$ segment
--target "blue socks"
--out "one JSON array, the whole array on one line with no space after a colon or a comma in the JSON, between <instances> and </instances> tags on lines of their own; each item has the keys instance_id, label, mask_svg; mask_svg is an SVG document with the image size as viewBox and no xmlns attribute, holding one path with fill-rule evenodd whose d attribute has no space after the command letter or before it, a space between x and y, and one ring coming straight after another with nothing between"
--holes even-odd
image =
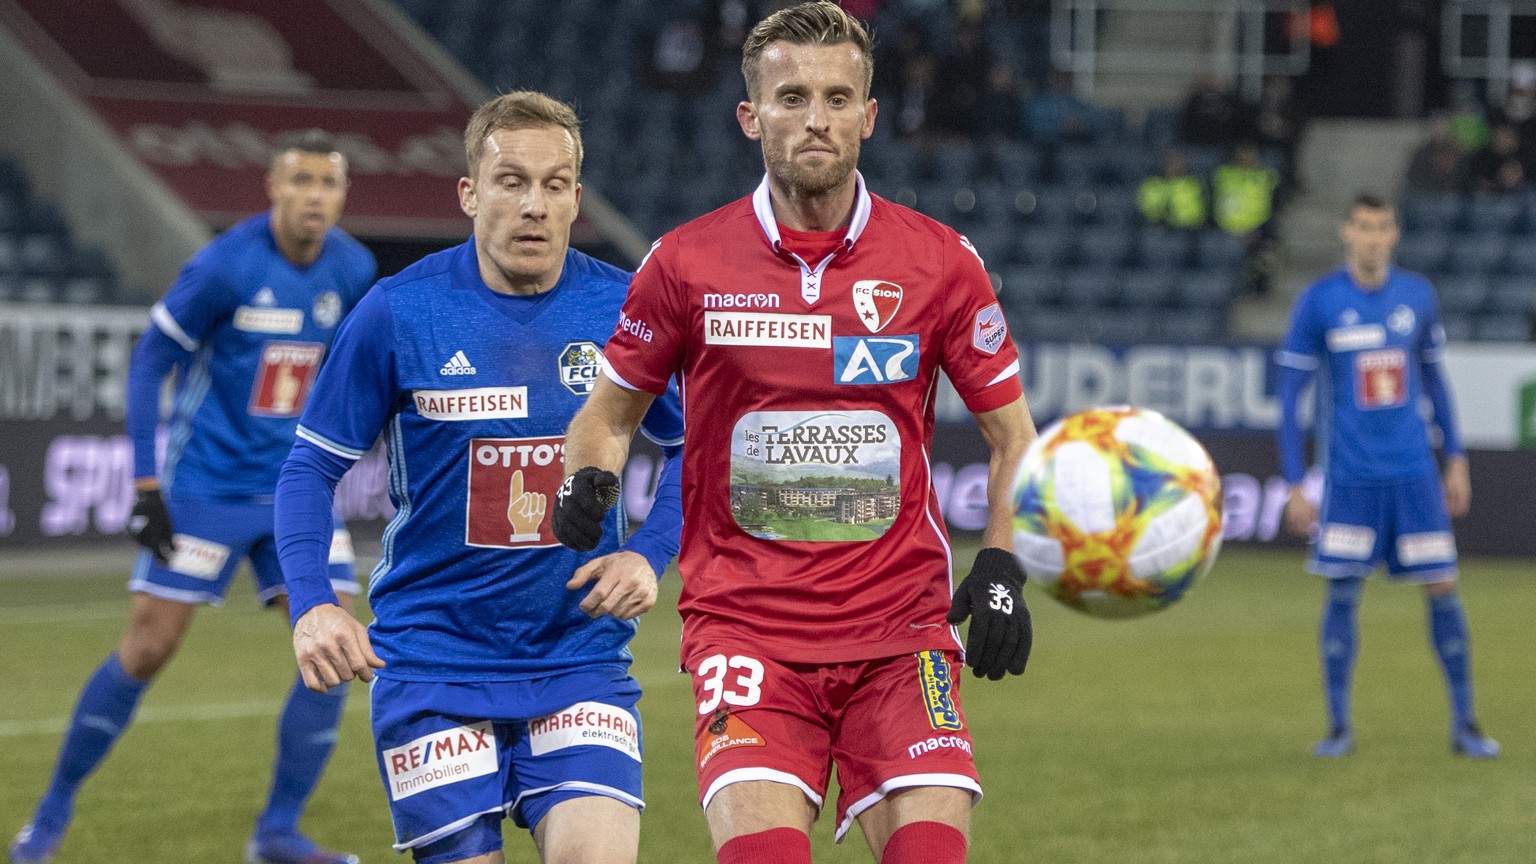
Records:
<instances>
[{"instance_id":1,"label":"blue socks","mask_svg":"<svg viewBox=\"0 0 1536 864\"><path fill-rule=\"evenodd\" d=\"M98 767L118 739L130 724L141 697L149 685L127 675L115 652L110 654L84 685L62 742L59 758L51 782L37 808L36 819L53 824L63 824L69 820L75 797L84 779Z\"/></svg>"},{"instance_id":2,"label":"blue socks","mask_svg":"<svg viewBox=\"0 0 1536 864\"><path fill-rule=\"evenodd\" d=\"M1429 633L1431 641L1445 675L1452 712L1453 728L1460 729L1473 721L1468 635L1465 615L1458 593L1454 592L1447 595L1428 598Z\"/></svg>"},{"instance_id":3,"label":"blue socks","mask_svg":"<svg viewBox=\"0 0 1536 864\"><path fill-rule=\"evenodd\" d=\"M1362 578L1329 579L1327 601L1320 626L1319 645L1325 689L1332 730L1352 729L1351 706L1351 687L1358 646L1358 620L1357 611L1364 582Z\"/></svg>"},{"instance_id":4,"label":"blue socks","mask_svg":"<svg viewBox=\"0 0 1536 864\"><path fill-rule=\"evenodd\" d=\"M348 689L345 684L332 688L328 693L318 694L306 688L301 678L297 676L278 722L277 755L268 804L257 820L256 837L265 837L296 834L303 805L315 788L334 747Z\"/></svg>"}]
</instances>

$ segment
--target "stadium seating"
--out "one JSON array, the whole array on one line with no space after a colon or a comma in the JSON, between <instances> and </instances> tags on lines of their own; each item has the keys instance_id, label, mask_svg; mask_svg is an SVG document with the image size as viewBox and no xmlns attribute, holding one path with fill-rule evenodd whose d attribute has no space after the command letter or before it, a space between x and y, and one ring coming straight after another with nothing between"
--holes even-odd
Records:
<instances>
[{"instance_id":1,"label":"stadium seating","mask_svg":"<svg viewBox=\"0 0 1536 864\"><path fill-rule=\"evenodd\" d=\"M34 193L20 165L0 157L0 302L95 304L113 302L117 296L115 272L105 254L100 249L79 247L72 241L70 227L57 209Z\"/></svg>"},{"instance_id":2,"label":"stadium seating","mask_svg":"<svg viewBox=\"0 0 1536 864\"><path fill-rule=\"evenodd\" d=\"M1228 306L1240 291L1246 247L1240 238L1143 226L1135 198L1139 182L1159 168L1163 147L1178 143L1179 110L1154 107L1139 128L1128 128L1124 111L1096 107L1087 140L1059 143L1010 138L980 144L954 137L897 137L889 102L875 136L863 149L859 166L873 192L931 215L965 234L985 260L1017 332L1028 338L1140 341L1150 339L1218 339L1225 336ZM492 89L536 88L574 103L584 117L585 177L648 235L654 236L747 192L762 174L761 155L734 124L733 111L742 89L735 52L707 45L702 62L714 66L714 78L685 91L650 87L651 37L666 20L702 14L689 0L613 4L584 0L545 5L525 0L400 0L399 5ZM953 13L940 14L932 3L892 1L882 4L875 32L896 33L909 24L939 39L951 28ZM1191 171L1208 174L1229 157L1222 147L1187 147ZM1005 17L988 41L1001 57L1017 55ZM1198 314L1156 315L1155 310L1176 302ZM595 51L602 62L551 62Z\"/></svg>"}]
</instances>

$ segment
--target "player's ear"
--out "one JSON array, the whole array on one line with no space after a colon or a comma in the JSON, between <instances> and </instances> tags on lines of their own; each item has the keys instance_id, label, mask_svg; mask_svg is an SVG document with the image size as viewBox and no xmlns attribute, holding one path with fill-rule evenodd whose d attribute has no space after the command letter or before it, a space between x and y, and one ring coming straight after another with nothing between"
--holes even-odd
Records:
<instances>
[{"instance_id":1,"label":"player's ear","mask_svg":"<svg viewBox=\"0 0 1536 864\"><path fill-rule=\"evenodd\" d=\"M745 136L751 140L760 140L761 136L758 117L752 103L748 101L743 101L738 104L736 111L738 122Z\"/></svg>"},{"instance_id":2,"label":"player's ear","mask_svg":"<svg viewBox=\"0 0 1536 864\"><path fill-rule=\"evenodd\" d=\"M579 215L583 185L578 181L574 186L574 200L575 206L574 213Z\"/></svg>"},{"instance_id":3,"label":"player's ear","mask_svg":"<svg viewBox=\"0 0 1536 864\"><path fill-rule=\"evenodd\" d=\"M474 183L469 177L461 177L458 182L458 193L461 210L471 219L475 218L477 211L477 203Z\"/></svg>"},{"instance_id":4,"label":"player's ear","mask_svg":"<svg viewBox=\"0 0 1536 864\"><path fill-rule=\"evenodd\" d=\"M863 127L861 131L861 139L867 140L872 136L876 117L878 112L878 106L877 101L873 98L866 98L866 113Z\"/></svg>"}]
</instances>

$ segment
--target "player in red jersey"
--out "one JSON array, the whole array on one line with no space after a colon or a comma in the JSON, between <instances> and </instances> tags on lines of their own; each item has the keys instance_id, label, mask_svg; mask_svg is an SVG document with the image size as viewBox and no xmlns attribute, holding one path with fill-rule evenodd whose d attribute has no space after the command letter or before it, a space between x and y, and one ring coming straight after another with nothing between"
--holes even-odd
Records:
<instances>
[{"instance_id":1,"label":"player in red jersey","mask_svg":"<svg viewBox=\"0 0 1536 864\"><path fill-rule=\"evenodd\" d=\"M877 860L890 864L963 862L971 805L981 794L959 695L959 621L972 617L965 658L979 677L1023 673L1032 640L1021 571L1010 553L1009 487L1020 457L1034 434L1018 375L1018 358L983 264L963 237L930 219L868 194L855 164L875 121L870 43L864 28L830 1L789 7L760 23L745 42L743 66L749 100L736 109L744 134L761 142L767 176L754 194L676 229L659 241L637 274L606 355L607 373L571 424L566 443L567 480L554 507L555 534L570 545L583 545L614 494L633 430L654 395L677 373L685 402L682 660L694 681L699 789L720 863L809 863L809 831L822 805L832 765L838 769L837 837L858 821ZM991 451L988 523L982 553L952 599L951 552L932 485L929 456L939 370L944 370L976 418Z\"/></svg>"}]
</instances>

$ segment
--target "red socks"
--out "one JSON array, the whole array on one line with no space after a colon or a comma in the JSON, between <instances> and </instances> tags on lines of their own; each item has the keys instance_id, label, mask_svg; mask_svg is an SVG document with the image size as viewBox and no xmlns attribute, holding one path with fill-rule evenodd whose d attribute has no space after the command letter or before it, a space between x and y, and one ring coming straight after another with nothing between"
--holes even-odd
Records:
<instances>
[{"instance_id":1,"label":"red socks","mask_svg":"<svg viewBox=\"0 0 1536 864\"><path fill-rule=\"evenodd\" d=\"M923 821L906 824L893 833L884 850L880 864L962 864L966 861L967 841L963 833L954 827L939 822Z\"/></svg>"},{"instance_id":2,"label":"red socks","mask_svg":"<svg viewBox=\"0 0 1536 864\"><path fill-rule=\"evenodd\" d=\"M811 864L811 849L809 837L803 832L794 828L783 827L736 837L726 842L717 853L718 864Z\"/></svg>"},{"instance_id":3,"label":"red socks","mask_svg":"<svg viewBox=\"0 0 1536 864\"><path fill-rule=\"evenodd\" d=\"M937 822L925 821L907 824L894 832L886 846L880 864L965 864L968 843L963 833L954 827ZM808 836L797 829L785 827L737 837L724 844L717 853L718 864L811 864L810 840Z\"/></svg>"}]
</instances>

